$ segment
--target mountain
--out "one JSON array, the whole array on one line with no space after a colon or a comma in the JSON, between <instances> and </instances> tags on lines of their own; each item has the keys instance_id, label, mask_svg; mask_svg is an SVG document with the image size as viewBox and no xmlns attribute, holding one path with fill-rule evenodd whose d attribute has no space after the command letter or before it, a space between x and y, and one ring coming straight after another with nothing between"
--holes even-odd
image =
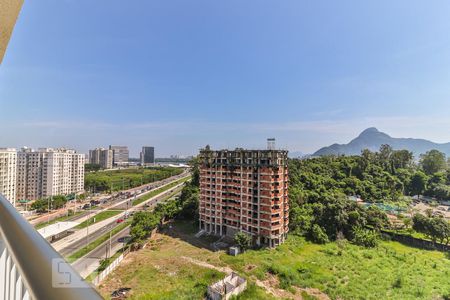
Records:
<instances>
[{"instance_id":1,"label":"mountain","mask_svg":"<svg viewBox=\"0 0 450 300\"><path fill-rule=\"evenodd\" d=\"M304 153L303 153L299 151L292 151L294 152L289 152L289 154L288 154L290 158L300 158L304 156Z\"/></svg>"},{"instance_id":2,"label":"mountain","mask_svg":"<svg viewBox=\"0 0 450 300\"><path fill-rule=\"evenodd\" d=\"M416 157L430 150L435 149L444 153L448 156L450 156L450 143L441 144L432 142L424 139L404 138L394 138L385 133L381 132L377 129L372 127L365 130L356 138L347 144L334 144L330 146L322 148L313 154L313 156L334 155L353 155L360 154L362 150L367 149L377 152L382 144L387 144L396 150L400 150L405 149L413 152Z\"/></svg>"}]
</instances>

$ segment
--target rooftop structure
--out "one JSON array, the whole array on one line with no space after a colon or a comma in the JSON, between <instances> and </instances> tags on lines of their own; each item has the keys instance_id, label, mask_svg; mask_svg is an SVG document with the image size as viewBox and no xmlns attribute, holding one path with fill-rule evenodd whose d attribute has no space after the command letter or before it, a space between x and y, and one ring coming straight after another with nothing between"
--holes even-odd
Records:
<instances>
[{"instance_id":1,"label":"rooftop structure","mask_svg":"<svg viewBox=\"0 0 450 300\"><path fill-rule=\"evenodd\" d=\"M41 235L43 237L47 239L65 232L75 227L81 223L76 222L72 222L66 221L68 222L59 222L49 225L38 230L38 231Z\"/></svg>"}]
</instances>

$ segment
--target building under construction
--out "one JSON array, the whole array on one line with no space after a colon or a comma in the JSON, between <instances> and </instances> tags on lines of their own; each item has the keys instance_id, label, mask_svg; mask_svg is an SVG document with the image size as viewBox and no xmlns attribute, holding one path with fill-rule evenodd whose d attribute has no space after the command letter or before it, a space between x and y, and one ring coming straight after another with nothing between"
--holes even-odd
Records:
<instances>
[{"instance_id":1,"label":"building under construction","mask_svg":"<svg viewBox=\"0 0 450 300\"><path fill-rule=\"evenodd\" d=\"M268 150L246 150L242 149L213 151L208 146L200 151L200 229L210 233L222 236L226 235L232 237L238 232L243 232L252 236L254 244L274 247L284 242L288 232L289 214L288 189L288 168L287 151L281 150L275 150L273 144L269 144Z\"/></svg>"}]
</instances>

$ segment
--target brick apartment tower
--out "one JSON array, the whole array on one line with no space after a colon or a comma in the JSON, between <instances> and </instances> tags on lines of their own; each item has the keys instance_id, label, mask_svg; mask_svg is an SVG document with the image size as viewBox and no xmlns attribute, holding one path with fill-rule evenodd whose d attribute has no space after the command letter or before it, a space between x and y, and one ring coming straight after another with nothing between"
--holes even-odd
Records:
<instances>
[{"instance_id":1,"label":"brick apartment tower","mask_svg":"<svg viewBox=\"0 0 450 300\"><path fill-rule=\"evenodd\" d=\"M253 237L253 244L274 247L284 242L288 233L289 213L288 190L288 170L287 151L281 150L275 150L272 146L267 150L251 150L237 149L233 151L228 150L212 151L208 146L200 151L200 229L216 235L233 237L239 231L249 234Z\"/></svg>"}]
</instances>

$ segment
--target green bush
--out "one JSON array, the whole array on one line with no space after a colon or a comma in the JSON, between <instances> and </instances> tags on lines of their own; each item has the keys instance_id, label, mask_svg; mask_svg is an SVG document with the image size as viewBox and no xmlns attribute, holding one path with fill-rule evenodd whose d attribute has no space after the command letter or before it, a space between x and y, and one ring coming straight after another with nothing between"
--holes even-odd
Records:
<instances>
[{"instance_id":1,"label":"green bush","mask_svg":"<svg viewBox=\"0 0 450 300\"><path fill-rule=\"evenodd\" d=\"M377 246L379 241L378 233L374 231L357 227L358 228L354 228L353 233L353 237L352 241L354 244L368 248L373 248Z\"/></svg>"},{"instance_id":2,"label":"green bush","mask_svg":"<svg viewBox=\"0 0 450 300\"><path fill-rule=\"evenodd\" d=\"M329 242L329 239L323 228L316 224L314 224L311 229L310 232L310 239L314 242L320 244L324 244Z\"/></svg>"}]
</instances>

